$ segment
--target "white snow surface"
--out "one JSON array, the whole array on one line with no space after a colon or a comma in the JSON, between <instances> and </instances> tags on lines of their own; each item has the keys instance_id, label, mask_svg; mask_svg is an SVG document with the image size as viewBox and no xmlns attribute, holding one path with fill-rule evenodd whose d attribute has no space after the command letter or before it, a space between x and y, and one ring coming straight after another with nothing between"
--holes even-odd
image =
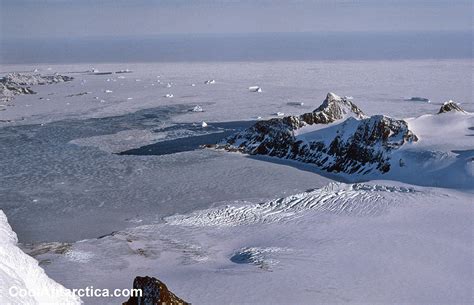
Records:
<instances>
[{"instance_id":1,"label":"white snow surface","mask_svg":"<svg viewBox=\"0 0 474 305\"><path fill-rule=\"evenodd\" d=\"M471 129L474 125L474 113L451 112L436 114L427 114L414 118L410 118L406 120L409 125L409 129L413 131L419 138L418 146L421 146L426 149L459 150L473 149L473 143L465 138L474 131Z\"/></svg>"},{"instance_id":2,"label":"white snow surface","mask_svg":"<svg viewBox=\"0 0 474 305\"><path fill-rule=\"evenodd\" d=\"M78 304L82 304L79 298L70 294L64 287L48 277L42 268L38 266L38 262L33 258L24 253L17 245L18 241L16 235L12 230L3 211L0 209L0 304L7 305L15 305L19 304L28 305L35 305ZM30 292L25 295L17 295L20 290Z\"/></svg>"},{"instance_id":3,"label":"white snow surface","mask_svg":"<svg viewBox=\"0 0 474 305\"><path fill-rule=\"evenodd\" d=\"M474 183L473 161L474 157L474 113L453 112L437 114L428 114L415 118L407 119L409 128L419 139L418 141L404 146L392 155L392 170L387 174L387 178L416 184L447 187L473 189ZM401 159L405 166L399 165Z\"/></svg>"}]
</instances>

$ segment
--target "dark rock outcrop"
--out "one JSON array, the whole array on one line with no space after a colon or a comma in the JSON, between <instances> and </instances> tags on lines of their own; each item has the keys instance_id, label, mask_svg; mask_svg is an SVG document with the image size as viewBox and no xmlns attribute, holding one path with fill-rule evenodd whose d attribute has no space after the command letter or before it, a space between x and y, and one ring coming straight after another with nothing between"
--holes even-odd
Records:
<instances>
[{"instance_id":1,"label":"dark rock outcrop","mask_svg":"<svg viewBox=\"0 0 474 305\"><path fill-rule=\"evenodd\" d=\"M7 83L12 83L23 86L41 85L57 83L62 82L70 81L74 78L72 77L61 75L56 73L52 75L29 74L19 73L10 73L0 81Z\"/></svg>"},{"instance_id":2,"label":"dark rock outcrop","mask_svg":"<svg viewBox=\"0 0 474 305\"><path fill-rule=\"evenodd\" d=\"M456 103L451 100L449 101L444 103L441 107L438 113L439 114L444 113L451 112L455 111L465 113L465 111Z\"/></svg>"},{"instance_id":3,"label":"dark rock outcrop","mask_svg":"<svg viewBox=\"0 0 474 305\"><path fill-rule=\"evenodd\" d=\"M390 170L390 152L407 142L417 141L417 137L409 130L406 122L380 115L370 117L366 117L360 109L350 101L330 93L326 98L321 106L314 111L300 116L290 116L279 119L273 119L266 121L260 121L248 129L225 139L215 147L233 151L238 151L253 155L264 155L310 163L330 172L337 172L366 174L375 171L384 173ZM316 124L329 124L341 119L341 124L318 128L307 127Z\"/></svg>"},{"instance_id":4,"label":"dark rock outcrop","mask_svg":"<svg viewBox=\"0 0 474 305\"><path fill-rule=\"evenodd\" d=\"M29 87L35 85L44 85L70 81L74 78L72 77L57 74L51 75L30 74L18 73L11 73L0 79L0 102L9 102L15 95L32 94L36 93Z\"/></svg>"},{"instance_id":5,"label":"dark rock outcrop","mask_svg":"<svg viewBox=\"0 0 474 305\"><path fill-rule=\"evenodd\" d=\"M3 82L0 79L0 103L5 103L10 101L16 95L30 94L34 94L35 92L28 87L24 87L15 83Z\"/></svg>"},{"instance_id":6,"label":"dark rock outcrop","mask_svg":"<svg viewBox=\"0 0 474 305\"><path fill-rule=\"evenodd\" d=\"M136 277L133 283L133 289L141 289L143 295L136 297L138 296L132 296L122 305L185 305L189 305L190 303L184 301L168 290L167 286L162 282L156 278L146 276L148 277Z\"/></svg>"}]
</instances>

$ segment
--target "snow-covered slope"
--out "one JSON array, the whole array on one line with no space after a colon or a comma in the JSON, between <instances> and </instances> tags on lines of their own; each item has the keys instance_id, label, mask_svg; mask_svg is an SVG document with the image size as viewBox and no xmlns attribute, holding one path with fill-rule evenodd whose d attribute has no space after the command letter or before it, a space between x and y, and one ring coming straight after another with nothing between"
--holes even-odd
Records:
<instances>
[{"instance_id":1,"label":"snow-covered slope","mask_svg":"<svg viewBox=\"0 0 474 305\"><path fill-rule=\"evenodd\" d=\"M0 304L5 305L12 305L23 304L21 305L46 304L56 305L59 304L82 304L79 298L69 294L64 287L48 277L42 268L38 266L38 262L33 258L24 253L17 245L17 236L12 230L3 211L0 209ZM29 292L25 294L22 292Z\"/></svg>"},{"instance_id":2,"label":"snow-covered slope","mask_svg":"<svg viewBox=\"0 0 474 305\"><path fill-rule=\"evenodd\" d=\"M416 143L403 147L392 155L392 170L387 174L386 178L422 185L426 185L459 188L474 189L474 114L465 111L452 101L442 105L438 114L429 114L414 118L406 119L409 127L419 139Z\"/></svg>"}]
</instances>

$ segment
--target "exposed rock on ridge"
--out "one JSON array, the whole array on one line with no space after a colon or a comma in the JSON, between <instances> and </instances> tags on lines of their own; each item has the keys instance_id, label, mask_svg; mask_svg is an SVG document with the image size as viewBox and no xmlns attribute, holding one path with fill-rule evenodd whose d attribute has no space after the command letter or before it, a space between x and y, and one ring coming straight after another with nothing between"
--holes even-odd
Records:
<instances>
[{"instance_id":1,"label":"exposed rock on ridge","mask_svg":"<svg viewBox=\"0 0 474 305\"><path fill-rule=\"evenodd\" d=\"M29 86L38 85L43 85L71 81L74 77L65 76L57 74L44 76L45 75L35 74L11 73L0 79L0 102L3 103L9 102L15 95L30 94L36 94Z\"/></svg>"},{"instance_id":2,"label":"exposed rock on ridge","mask_svg":"<svg viewBox=\"0 0 474 305\"><path fill-rule=\"evenodd\" d=\"M38 85L42 85L70 81L73 79L72 77L60 75L59 74L49 75L32 74L14 73L10 73L1 80L3 82L10 83L14 83L18 85L25 86Z\"/></svg>"},{"instance_id":3,"label":"exposed rock on ridge","mask_svg":"<svg viewBox=\"0 0 474 305\"><path fill-rule=\"evenodd\" d=\"M271 151L273 155L280 156L286 153L296 140L294 135L294 131L308 125L319 124L328 124L348 116L354 116L358 118L366 117L357 106L347 99L339 97L332 93L329 93L321 106L312 112L297 116L289 116L281 118L276 118L264 121L258 121L255 125L244 131L226 139L221 144L229 146L229 148L239 149L244 148L242 152L253 154L267 154Z\"/></svg>"},{"instance_id":4,"label":"exposed rock on ridge","mask_svg":"<svg viewBox=\"0 0 474 305\"><path fill-rule=\"evenodd\" d=\"M353 116L359 118L364 118L365 116L361 109L360 109L353 103L348 99L344 97L342 98L338 96L333 93L328 93L326 98L320 106L311 113L306 113L300 116L301 120L308 124L327 124L342 119L347 116Z\"/></svg>"},{"instance_id":5,"label":"exposed rock on ridge","mask_svg":"<svg viewBox=\"0 0 474 305\"><path fill-rule=\"evenodd\" d=\"M465 113L466 111L461 108L458 104L451 100L446 102L441 106L441 107L438 113L438 114L450 112L455 111Z\"/></svg>"}]
</instances>

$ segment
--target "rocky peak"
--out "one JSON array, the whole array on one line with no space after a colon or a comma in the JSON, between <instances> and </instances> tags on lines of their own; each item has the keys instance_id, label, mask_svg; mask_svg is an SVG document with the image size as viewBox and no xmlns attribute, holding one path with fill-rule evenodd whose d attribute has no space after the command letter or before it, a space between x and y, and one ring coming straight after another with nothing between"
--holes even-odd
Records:
<instances>
[{"instance_id":1,"label":"rocky peak","mask_svg":"<svg viewBox=\"0 0 474 305\"><path fill-rule=\"evenodd\" d=\"M139 276L134 279L133 286L134 289L141 289L142 293L140 297L135 296L131 296L123 305L138 305L142 304L149 305L189 305L190 303L184 301L171 292L164 283L157 279L153 277L139 277Z\"/></svg>"},{"instance_id":2,"label":"rocky peak","mask_svg":"<svg viewBox=\"0 0 474 305\"><path fill-rule=\"evenodd\" d=\"M235 149L246 146L248 149L253 147L252 153L264 153L268 150L272 150L275 153L281 149L282 152L287 150L287 145L295 140L294 131L299 129L307 125L320 124L328 124L347 117L353 117L360 119L366 117L360 109L348 99L340 97L333 93L328 93L326 98L320 106L312 112L306 113L299 116L289 116L281 118L275 118L268 120L258 122L250 128L228 138L223 141L223 143L233 145Z\"/></svg>"},{"instance_id":3,"label":"rocky peak","mask_svg":"<svg viewBox=\"0 0 474 305\"><path fill-rule=\"evenodd\" d=\"M340 97L335 94L330 92L327 95L325 99L321 105L311 113L306 113L301 115L301 119L310 125L315 124L327 124L350 116L358 118L362 118L366 117L361 109L353 103L348 99L344 97Z\"/></svg>"},{"instance_id":4,"label":"rocky peak","mask_svg":"<svg viewBox=\"0 0 474 305\"><path fill-rule=\"evenodd\" d=\"M452 112L454 111L459 112L466 113L458 104L451 100L449 100L442 105L438 113L439 114L443 113Z\"/></svg>"}]
</instances>

